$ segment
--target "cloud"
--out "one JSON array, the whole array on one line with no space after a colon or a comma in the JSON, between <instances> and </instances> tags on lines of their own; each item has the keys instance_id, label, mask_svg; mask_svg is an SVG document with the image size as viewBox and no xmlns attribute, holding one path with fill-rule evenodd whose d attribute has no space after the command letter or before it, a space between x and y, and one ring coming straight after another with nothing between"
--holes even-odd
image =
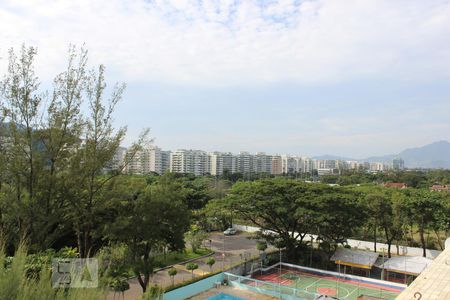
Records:
<instances>
[{"instance_id":1,"label":"cloud","mask_svg":"<svg viewBox=\"0 0 450 300\"><path fill-rule=\"evenodd\" d=\"M85 43L91 54L91 62L106 64L119 80L143 82L162 82L206 86L245 84L260 84L284 81L291 81L306 84L318 84L351 80L355 78L375 78L409 80L425 80L448 79L450 75L450 30L450 4L446 1L392 1L388 0L344 1L297 1L291 0L269 1L230 1L145 0L59 1L31 0L26 1L3 0L0 6L0 54L5 58L7 48L25 43L37 46L40 51L39 66L43 73L50 75L63 67L69 42L79 45ZM6 65L4 58L0 64Z\"/></svg>"}]
</instances>

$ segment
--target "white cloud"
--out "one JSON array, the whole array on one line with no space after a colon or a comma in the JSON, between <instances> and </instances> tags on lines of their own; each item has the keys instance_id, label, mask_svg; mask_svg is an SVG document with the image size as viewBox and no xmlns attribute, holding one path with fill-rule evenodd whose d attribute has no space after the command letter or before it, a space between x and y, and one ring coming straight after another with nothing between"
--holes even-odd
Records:
<instances>
[{"instance_id":1,"label":"white cloud","mask_svg":"<svg viewBox=\"0 0 450 300\"><path fill-rule=\"evenodd\" d=\"M25 1L3 0L0 6L0 57L6 58L7 48L25 43L38 46L40 53L40 69L49 76L62 68L69 43L80 45L85 43L91 54L91 62L104 63L122 81L154 81L202 85L254 84L289 80L305 84L325 83L362 78L413 80L431 80L450 79L450 5L448 1L394 1L390 0L306 1L280 0L261 6L258 1L217 1L158 0L152 1L98 0L56 1L34 0ZM6 60L2 58L3 69Z\"/></svg>"}]
</instances>

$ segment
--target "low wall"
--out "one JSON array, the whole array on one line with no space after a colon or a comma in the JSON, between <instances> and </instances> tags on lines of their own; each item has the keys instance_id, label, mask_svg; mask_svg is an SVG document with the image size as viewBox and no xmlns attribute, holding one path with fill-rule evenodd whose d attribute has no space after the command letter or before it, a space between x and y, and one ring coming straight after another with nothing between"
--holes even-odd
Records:
<instances>
[{"instance_id":1,"label":"low wall","mask_svg":"<svg viewBox=\"0 0 450 300\"><path fill-rule=\"evenodd\" d=\"M369 241L365 241L349 239L347 241L349 246L353 248L364 250L368 250L373 251L374 247L374 243ZM415 256L422 256L423 252L422 248L402 246L399 246L399 251L400 255ZM240 231L251 232L256 232L260 230L260 228L252 226L233 224L233 228ZM443 251L434 250L430 249L426 249L426 257L434 259ZM378 252L384 248L387 252L388 245L383 243L377 243L377 248ZM316 241L317 235L306 234L308 235L304 238L310 240L312 236L312 241ZM396 245L391 245L391 253L397 253L397 249Z\"/></svg>"}]
</instances>

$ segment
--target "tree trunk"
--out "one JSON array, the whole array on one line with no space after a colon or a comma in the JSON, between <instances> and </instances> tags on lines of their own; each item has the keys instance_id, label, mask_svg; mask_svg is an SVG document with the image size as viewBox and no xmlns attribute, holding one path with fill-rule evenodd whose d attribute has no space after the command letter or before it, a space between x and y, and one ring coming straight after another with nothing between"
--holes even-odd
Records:
<instances>
[{"instance_id":1,"label":"tree trunk","mask_svg":"<svg viewBox=\"0 0 450 300\"><path fill-rule=\"evenodd\" d=\"M388 241L387 245L388 243L388 258L391 258L391 249L392 241Z\"/></svg>"},{"instance_id":2,"label":"tree trunk","mask_svg":"<svg viewBox=\"0 0 450 300\"><path fill-rule=\"evenodd\" d=\"M136 272L135 274L137 275L137 279L142 289L143 293L147 292L146 291L147 286L144 281L145 281L145 279L143 280L141 276L141 274Z\"/></svg>"},{"instance_id":3,"label":"tree trunk","mask_svg":"<svg viewBox=\"0 0 450 300\"><path fill-rule=\"evenodd\" d=\"M374 227L374 237L373 235L374 243L374 252L377 252L377 233L376 224Z\"/></svg>"},{"instance_id":4,"label":"tree trunk","mask_svg":"<svg viewBox=\"0 0 450 300\"><path fill-rule=\"evenodd\" d=\"M389 237L388 229L387 228L383 229L385 230L386 243L388 244L388 258L391 258L391 247L393 239L393 237Z\"/></svg>"},{"instance_id":5,"label":"tree trunk","mask_svg":"<svg viewBox=\"0 0 450 300\"><path fill-rule=\"evenodd\" d=\"M436 230L434 230L434 232L436 236L438 244L441 250L443 251L445 247L444 246L441 239L440 240L439 232Z\"/></svg>"},{"instance_id":6,"label":"tree trunk","mask_svg":"<svg viewBox=\"0 0 450 300\"><path fill-rule=\"evenodd\" d=\"M420 240L422 245L423 251L423 257L426 257L426 244L424 236L424 228L421 226L419 229Z\"/></svg>"}]
</instances>

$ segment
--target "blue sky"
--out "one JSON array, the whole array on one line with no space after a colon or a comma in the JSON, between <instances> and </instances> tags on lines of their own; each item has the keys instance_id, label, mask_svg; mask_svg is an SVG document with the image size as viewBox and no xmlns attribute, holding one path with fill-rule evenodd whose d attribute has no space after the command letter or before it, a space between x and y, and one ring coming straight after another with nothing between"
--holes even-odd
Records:
<instances>
[{"instance_id":1,"label":"blue sky","mask_svg":"<svg viewBox=\"0 0 450 300\"><path fill-rule=\"evenodd\" d=\"M396 153L404 149L440 140L450 140L450 1L380 0L348 1L253 1L115 0L45 2L40 0L18 1L0 1L0 57L6 58L8 49L24 43L38 47L37 71L45 83L63 68L69 43L86 46L90 52L90 64L106 64L109 80L127 82L127 90L116 114L116 126L128 125L128 133L125 143L130 143L143 127L150 127L156 144L166 149L188 148L237 152L241 150L308 155L333 154L356 157ZM0 70L4 71L6 59L0 59Z\"/></svg>"}]
</instances>

